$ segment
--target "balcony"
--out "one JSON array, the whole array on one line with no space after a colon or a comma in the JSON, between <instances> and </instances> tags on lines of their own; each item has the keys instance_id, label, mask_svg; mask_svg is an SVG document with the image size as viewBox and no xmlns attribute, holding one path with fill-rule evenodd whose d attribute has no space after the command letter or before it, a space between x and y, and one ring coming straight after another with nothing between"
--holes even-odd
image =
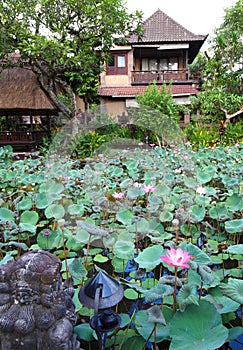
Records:
<instances>
[{"instance_id":1,"label":"balcony","mask_svg":"<svg viewBox=\"0 0 243 350\"><path fill-rule=\"evenodd\" d=\"M193 81L196 79L195 78L191 76L189 71L185 69L181 70L172 70L150 71L132 71L132 85L147 84L151 83L156 80L156 83L161 84L165 82L168 83L171 81L174 83L181 83L186 82Z\"/></svg>"},{"instance_id":2,"label":"balcony","mask_svg":"<svg viewBox=\"0 0 243 350\"><path fill-rule=\"evenodd\" d=\"M11 145L14 149L18 149L29 150L33 149L43 141L43 138L47 138L51 136L49 131L1 131L0 134L0 146Z\"/></svg>"}]
</instances>

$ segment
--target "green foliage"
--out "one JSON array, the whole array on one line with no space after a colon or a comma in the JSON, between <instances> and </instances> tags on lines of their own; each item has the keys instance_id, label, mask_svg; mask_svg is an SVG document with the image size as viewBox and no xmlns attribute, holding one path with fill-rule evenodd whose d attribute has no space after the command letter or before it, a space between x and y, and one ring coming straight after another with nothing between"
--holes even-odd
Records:
<instances>
[{"instance_id":1,"label":"green foliage","mask_svg":"<svg viewBox=\"0 0 243 350\"><path fill-rule=\"evenodd\" d=\"M238 244L242 237L243 228L242 213L242 169L243 149L241 144L229 147L201 148L194 150L183 146L168 148L152 147L148 149L118 150L116 154L107 156L86 158L86 163L64 156L60 152L48 159L43 157L14 161L7 154L7 149L1 150L0 185L0 226L1 234L0 245L1 263L6 263L29 249L47 249L62 260L62 276L64 280L72 278L75 291L74 300L78 320L85 320L85 324L77 324L75 330L84 347L97 348L97 337L88 322L94 313L81 305L78 300L79 285L87 283L95 271L101 268L110 272L124 287L124 299L116 308L118 313L131 309L131 304L137 304L130 314L121 315L121 327L108 333L106 346L112 346L117 350L131 349L130 344L139 349L149 341L162 348L166 346L176 349L183 349L193 343L194 349L215 348L221 346L226 340L238 338L242 328L234 329L227 335L232 320L240 322L239 307L242 302L242 244ZM189 272L179 268L175 278L173 266L164 266L161 259L168 248L179 246L191 256ZM176 310L171 309L175 282L177 290L176 297ZM148 194L143 191L144 184L153 186L155 191ZM123 192L123 199L116 199L111 195L115 192ZM226 267L227 260L237 263L234 268ZM213 328L212 337L205 336ZM212 268L213 264L217 264L217 269ZM143 300L145 296L146 311Z\"/></svg>"},{"instance_id":2,"label":"green foliage","mask_svg":"<svg viewBox=\"0 0 243 350\"><path fill-rule=\"evenodd\" d=\"M169 86L165 84L164 84L159 88L157 87L156 82L154 82L148 86L143 94L137 96L136 98L137 102L141 105L150 107L161 112L163 114L170 117L175 122L179 120L179 107L175 102L172 96L171 91L171 85Z\"/></svg>"},{"instance_id":3,"label":"green foliage","mask_svg":"<svg viewBox=\"0 0 243 350\"><path fill-rule=\"evenodd\" d=\"M222 23L219 28L215 32L215 36L212 41L212 45L214 49L214 58L221 61L222 65L222 69L230 73L237 72L235 75L235 83L242 73L242 67L241 69L242 59L243 45L242 41L243 29L243 4L242 0L238 0L233 6L225 10L225 15ZM230 81L226 81L228 82L230 88Z\"/></svg>"},{"instance_id":4,"label":"green foliage","mask_svg":"<svg viewBox=\"0 0 243 350\"><path fill-rule=\"evenodd\" d=\"M153 143L155 140L153 133L149 133L142 127L138 125L128 125L122 126L113 122L104 126L98 127L97 123L97 128L93 128L87 131L86 129L81 129L77 135L71 139L69 144L67 147L70 151L75 157L83 159L96 154L108 152L110 147L119 147L119 145L126 147L129 143L134 144L134 148L141 141L148 143Z\"/></svg>"},{"instance_id":5,"label":"green foliage","mask_svg":"<svg viewBox=\"0 0 243 350\"><path fill-rule=\"evenodd\" d=\"M220 134L219 129L219 125L211 126L203 126L200 124L190 124L185 130L185 134L195 149L201 146L209 147L213 147L221 145L230 146L237 144L241 144L243 141L243 122L239 122L234 124L229 123L227 126L223 135Z\"/></svg>"},{"instance_id":6,"label":"green foliage","mask_svg":"<svg viewBox=\"0 0 243 350\"><path fill-rule=\"evenodd\" d=\"M133 33L141 33L141 15L138 11L134 14L129 14L123 0L81 1L69 0L19 0L16 5L16 0L2 0L0 4L0 21L1 25L0 44L1 60L5 62L6 66L21 65L27 66L37 73L41 86L64 115L72 118L75 109L74 92L89 100L92 96L92 90L97 84L97 77L100 72L100 63L119 37L123 38ZM59 90L73 102L71 110L57 95ZM21 54L21 59L10 59L13 53Z\"/></svg>"},{"instance_id":7,"label":"green foliage","mask_svg":"<svg viewBox=\"0 0 243 350\"><path fill-rule=\"evenodd\" d=\"M230 115L237 111L242 107L243 103L243 97L236 94L232 93L226 91L225 87L221 86L215 86L217 87L207 88L205 87L204 91L201 91L196 97L192 97L192 109L196 110L198 109L203 116L203 123L217 123L221 120L225 120L225 109Z\"/></svg>"},{"instance_id":8,"label":"green foliage","mask_svg":"<svg viewBox=\"0 0 243 350\"><path fill-rule=\"evenodd\" d=\"M210 55L205 55L203 59L199 55L199 62L195 61L195 66L202 67L202 90L197 96L192 99L192 107L198 110L204 119L204 123L219 123L220 120L225 120L226 114L230 115L241 109L243 105L242 88L242 59L243 45L242 41L243 29L243 5L242 0L238 0L234 6L225 10L225 15L222 24L215 30L215 34L211 41ZM202 65L200 63L202 60Z\"/></svg>"}]
</instances>

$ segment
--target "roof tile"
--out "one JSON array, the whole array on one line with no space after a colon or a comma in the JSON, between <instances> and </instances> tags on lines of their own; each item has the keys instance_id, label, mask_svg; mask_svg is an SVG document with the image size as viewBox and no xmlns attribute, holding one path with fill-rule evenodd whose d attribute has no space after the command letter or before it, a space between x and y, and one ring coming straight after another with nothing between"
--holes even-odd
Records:
<instances>
[{"instance_id":1,"label":"roof tile","mask_svg":"<svg viewBox=\"0 0 243 350\"><path fill-rule=\"evenodd\" d=\"M113 97L129 97L131 98L143 93L146 89L148 86L142 85L144 86L119 87L100 87L99 90L99 95L104 97L108 96ZM172 88L172 95L186 94L195 95L199 92L196 88L190 85L173 85ZM158 86L159 90L160 86Z\"/></svg>"},{"instance_id":2,"label":"roof tile","mask_svg":"<svg viewBox=\"0 0 243 350\"><path fill-rule=\"evenodd\" d=\"M198 35L194 34L185 28L170 17L159 9L157 11L146 20L145 20L143 24L144 32L143 36L141 40L138 39L138 36L134 35L127 40L131 43L138 43L142 41L143 43L148 42L165 42L184 41L182 42L189 41L201 41L205 39L205 35Z\"/></svg>"}]
</instances>

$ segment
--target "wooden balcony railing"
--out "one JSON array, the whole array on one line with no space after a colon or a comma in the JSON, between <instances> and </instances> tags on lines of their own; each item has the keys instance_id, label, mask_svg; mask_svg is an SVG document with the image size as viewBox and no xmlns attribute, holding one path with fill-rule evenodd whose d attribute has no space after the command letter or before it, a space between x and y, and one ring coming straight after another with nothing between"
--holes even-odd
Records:
<instances>
[{"instance_id":1,"label":"wooden balcony railing","mask_svg":"<svg viewBox=\"0 0 243 350\"><path fill-rule=\"evenodd\" d=\"M152 82L155 81L158 83L169 82L172 80L174 82L178 82L187 81L192 79L193 80L189 73L189 71L184 69L185 70L174 70L152 71L132 71L132 84L147 84Z\"/></svg>"},{"instance_id":2,"label":"wooden balcony railing","mask_svg":"<svg viewBox=\"0 0 243 350\"><path fill-rule=\"evenodd\" d=\"M0 146L8 145L12 145L13 147L17 146L21 147L31 147L37 145L41 143L44 137L46 137L50 136L50 132L46 131L28 131L24 130L26 131L1 131L0 134Z\"/></svg>"}]
</instances>

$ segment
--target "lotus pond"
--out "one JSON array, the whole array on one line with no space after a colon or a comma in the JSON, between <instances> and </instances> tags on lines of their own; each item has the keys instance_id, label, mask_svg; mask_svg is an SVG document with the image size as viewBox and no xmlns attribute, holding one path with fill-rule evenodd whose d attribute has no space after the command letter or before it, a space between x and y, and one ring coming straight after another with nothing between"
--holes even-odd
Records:
<instances>
[{"instance_id":1,"label":"lotus pond","mask_svg":"<svg viewBox=\"0 0 243 350\"><path fill-rule=\"evenodd\" d=\"M87 159L85 164L77 160L54 155L48 158L39 157L16 160L8 147L0 149L1 164L0 171L0 230L1 234L0 251L2 264L21 255L26 251L36 249L48 250L59 257L63 263L62 272L64 283L72 283L75 289L73 300L76 307L77 319L75 329L82 348L92 350L98 348L96 334L88 322L95 311L80 304L78 292L99 270L103 270L118 280L124 288L124 296L114 309L121 317L121 325L115 330L105 334L107 349L123 350L134 349L204 350L209 349L243 349L243 317L242 311L243 301L243 217L243 179L243 145L221 147L213 149L201 148L197 151L183 147L137 149L100 155Z\"/></svg>"}]
</instances>

